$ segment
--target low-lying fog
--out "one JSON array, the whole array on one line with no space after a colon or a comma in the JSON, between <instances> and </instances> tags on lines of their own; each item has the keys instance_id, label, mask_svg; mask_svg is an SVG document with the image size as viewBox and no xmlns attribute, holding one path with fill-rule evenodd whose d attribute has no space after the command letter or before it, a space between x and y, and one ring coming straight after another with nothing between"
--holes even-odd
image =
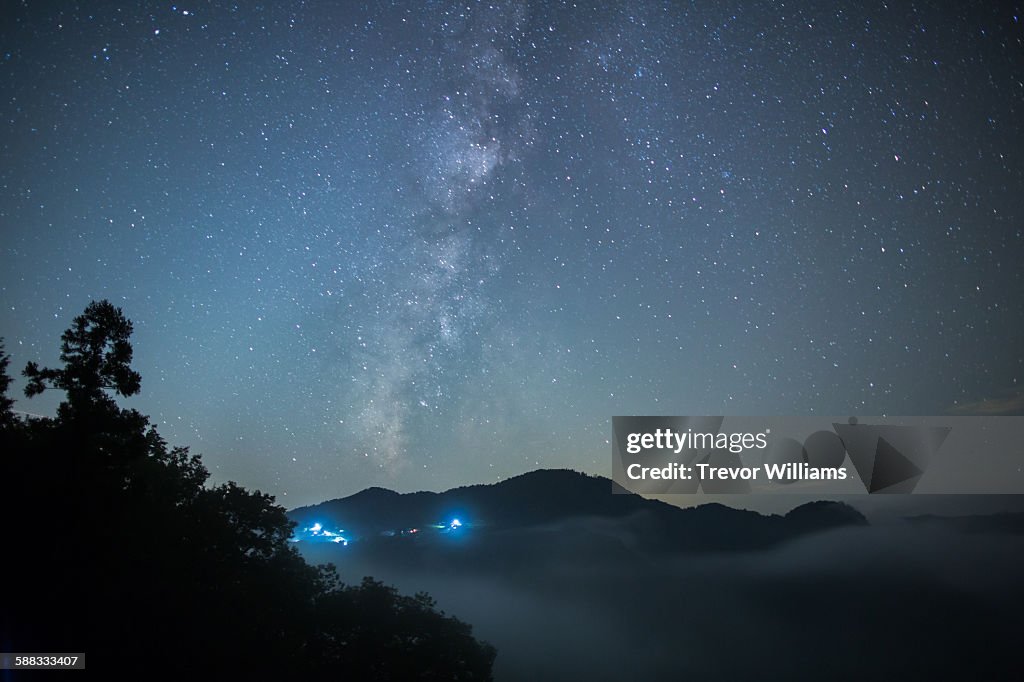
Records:
<instances>
[{"instance_id":1,"label":"low-lying fog","mask_svg":"<svg viewBox=\"0 0 1024 682\"><path fill-rule=\"evenodd\" d=\"M507 544L517 551L510 561L486 548L504 542L501 535L466 534L461 545L421 548L407 556L362 551L356 546L305 546L306 557L314 562L332 561L348 583L369 574L408 593L427 591L444 611L472 624L476 635L497 647L496 680L746 679L945 678L956 672L974 679L1008 677L1024 627L1024 583L1019 578L1024 536L1001 532L965 533L939 523L844 528L812 535L763 551L686 554L645 554L633 550L626 523L582 520L510 533Z\"/></svg>"}]
</instances>

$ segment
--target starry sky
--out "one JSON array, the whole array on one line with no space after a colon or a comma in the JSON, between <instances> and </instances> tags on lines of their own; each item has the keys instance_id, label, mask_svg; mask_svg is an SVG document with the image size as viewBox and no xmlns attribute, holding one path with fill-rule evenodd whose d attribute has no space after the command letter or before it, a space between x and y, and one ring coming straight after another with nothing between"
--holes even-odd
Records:
<instances>
[{"instance_id":1,"label":"starry sky","mask_svg":"<svg viewBox=\"0 0 1024 682\"><path fill-rule=\"evenodd\" d=\"M167 441L202 454L214 477L269 491L288 508L353 493L371 484L412 491L494 481L540 467L565 467L610 475L610 416L620 414L922 414L1022 412L1024 370L1024 50L1020 8L1001 3L531 2L282 2L267 3L4 3L0 29L0 329L15 370L30 360L56 365L60 334L91 300L108 298L135 322L135 367L143 374L143 394L124 403L150 415ZM52 415L59 395L17 403L21 411Z\"/></svg>"}]
</instances>

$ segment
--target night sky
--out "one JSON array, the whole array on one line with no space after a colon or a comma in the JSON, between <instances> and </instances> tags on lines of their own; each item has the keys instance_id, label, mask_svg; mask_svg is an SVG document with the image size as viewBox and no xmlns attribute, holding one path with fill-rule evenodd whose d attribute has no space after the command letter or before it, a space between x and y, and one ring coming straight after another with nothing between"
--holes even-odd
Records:
<instances>
[{"instance_id":1,"label":"night sky","mask_svg":"<svg viewBox=\"0 0 1024 682\"><path fill-rule=\"evenodd\" d=\"M405 491L494 481L540 467L568 467L609 476L612 414L934 414L1012 411L1024 407L1024 43L1019 8L988 2L972 8L950 3L600 3L283 3L249 3L4 3L0 29L0 329L16 371L30 360L56 365L60 334L91 300L109 298L134 322L135 367L143 375L142 396L123 402L150 415L167 441L202 454L215 479L261 488L289 508L381 485ZM15 409L51 415L60 395L18 401Z\"/></svg>"}]
</instances>

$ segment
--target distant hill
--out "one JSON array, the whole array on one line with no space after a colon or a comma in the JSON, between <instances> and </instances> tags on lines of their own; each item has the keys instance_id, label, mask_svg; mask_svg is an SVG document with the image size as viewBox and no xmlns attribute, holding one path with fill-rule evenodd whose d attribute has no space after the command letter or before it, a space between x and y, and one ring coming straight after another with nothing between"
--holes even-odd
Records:
<instances>
[{"instance_id":1,"label":"distant hill","mask_svg":"<svg viewBox=\"0 0 1024 682\"><path fill-rule=\"evenodd\" d=\"M843 526L868 524L862 514L846 504L831 502L814 502L795 509L785 516L765 515L714 504L685 509L625 492L614 494L612 480L568 470L537 470L495 484L466 486L439 493L425 492L402 494L380 488L370 488L348 497L292 510L289 514L302 530L316 525L343 530L346 539L365 543L391 537L411 538L422 544L457 532L449 524L458 519L458 533L472 533L486 544L486 537L500 537L503 543L515 542L517 531L558 526L578 539L581 534L628 535L633 550L654 551L754 549L771 546L807 533Z\"/></svg>"}]
</instances>

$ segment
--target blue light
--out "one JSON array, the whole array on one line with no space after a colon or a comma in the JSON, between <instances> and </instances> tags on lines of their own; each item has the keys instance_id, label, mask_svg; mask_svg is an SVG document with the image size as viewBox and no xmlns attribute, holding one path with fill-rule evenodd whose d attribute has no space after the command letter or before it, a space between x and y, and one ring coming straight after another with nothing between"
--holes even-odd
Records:
<instances>
[{"instance_id":1,"label":"blue light","mask_svg":"<svg viewBox=\"0 0 1024 682\"><path fill-rule=\"evenodd\" d=\"M451 529L455 529L460 528L462 524L459 519L455 518L456 519L453 519L449 525Z\"/></svg>"}]
</instances>

